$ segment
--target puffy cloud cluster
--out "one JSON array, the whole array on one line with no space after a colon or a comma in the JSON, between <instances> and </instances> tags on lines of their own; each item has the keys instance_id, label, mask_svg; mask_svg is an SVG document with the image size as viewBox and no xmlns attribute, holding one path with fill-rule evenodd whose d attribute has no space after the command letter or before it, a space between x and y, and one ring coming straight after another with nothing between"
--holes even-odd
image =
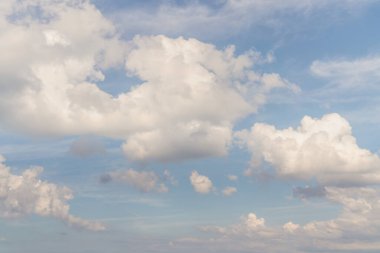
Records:
<instances>
[{"instance_id":1,"label":"puffy cloud cluster","mask_svg":"<svg viewBox=\"0 0 380 253\"><path fill-rule=\"evenodd\" d=\"M41 216L52 217L62 220L67 224L74 227L96 231L104 230L105 226L98 222L90 221L71 215L69 211L70 207L67 202L73 198L72 192L69 188L59 186L55 184L40 180L37 176L43 171L43 167L33 167L26 170L20 175L12 174L10 168L4 164L4 158L0 156L0 216L4 218L13 218L33 214Z\"/></svg>"},{"instance_id":2,"label":"puffy cloud cluster","mask_svg":"<svg viewBox=\"0 0 380 253\"><path fill-rule=\"evenodd\" d=\"M190 181L195 191L202 194L206 194L210 193L213 188L213 184L211 180L206 176L199 174L197 171L193 171L190 176Z\"/></svg>"},{"instance_id":3,"label":"puffy cloud cluster","mask_svg":"<svg viewBox=\"0 0 380 253\"><path fill-rule=\"evenodd\" d=\"M213 45L204 43L197 40L180 38L174 39L163 36L136 36L132 41L124 41L120 39L114 26L88 1L49 1L8 1L0 6L0 29L5 32L0 35L0 50L5 53L0 61L0 121L4 128L40 135L78 135L89 134L106 136L126 140L122 147L128 158L135 160L153 160L168 161L201 157L225 155L231 140L233 124L236 120L256 111L259 106L266 102L266 95L274 88L288 88L296 90L295 86L275 73L257 73L252 70L257 56L257 52L249 52L235 56L233 45L221 51ZM129 91L112 96L97 85L106 78L104 72L110 68L119 68L124 65L126 73L143 80ZM39 10L35 15L30 10Z\"/></svg>"},{"instance_id":4,"label":"puffy cloud cluster","mask_svg":"<svg viewBox=\"0 0 380 253\"><path fill-rule=\"evenodd\" d=\"M126 170L122 170L110 172L101 176L99 182L106 183L113 181L126 184L142 192L153 192L151 191L160 192L167 192L168 188L153 171L137 171L133 169Z\"/></svg>"},{"instance_id":5,"label":"puffy cloud cluster","mask_svg":"<svg viewBox=\"0 0 380 253\"><path fill-rule=\"evenodd\" d=\"M355 138L352 134L350 124L341 116L337 114L328 114L317 120L306 115L302 120L300 125L297 129L290 128L279 130L270 125L258 123L253 126L250 132L244 131L236 134L246 140L246 144L252 153L251 172L258 170L262 161L264 161L272 165L279 176L309 180L307 179L316 178L320 184L327 185L345 185L372 184L380 182L380 158L375 154L358 146Z\"/></svg>"},{"instance_id":6,"label":"puffy cloud cluster","mask_svg":"<svg viewBox=\"0 0 380 253\"><path fill-rule=\"evenodd\" d=\"M260 218L254 213L250 213L242 218L239 223L224 227L218 226L203 226L199 229L210 234L201 238L193 238L192 245L197 245L212 247L215 252L275 252L280 253L297 252L304 253L313 251L330 252L334 252L347 250L349 252L376 251L380 250L380 245L377 243L380 232L379 212L380 204L379 200L380 194L379 189L353 187L349 188L331 187L326 187L326 196L329 201L342 206L342 210L338 216L330 220L311 221L304 224L297 224L290 221L281 226L265 226L265 218ZM181 245L182 241L177 243Z\"/></svg>"}]
</instances>

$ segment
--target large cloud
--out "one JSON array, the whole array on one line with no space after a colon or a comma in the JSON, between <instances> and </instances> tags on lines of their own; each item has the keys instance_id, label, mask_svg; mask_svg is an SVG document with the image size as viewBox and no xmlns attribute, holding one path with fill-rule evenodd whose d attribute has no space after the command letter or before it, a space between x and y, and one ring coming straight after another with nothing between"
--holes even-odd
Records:
<instances>
[{"instance_id":1,"label":"large cloud","mask_svg":"<svg viewBox=\"0 0 380 253\"><path fill-rule=\"evenodd\" d=\"M98 222L90 221L74 216L69 213L70 206L68 205L67 201L73 198L72 192L69 188L59 186L55 184L40 180L37 176L43 171L43 167L33 167L26 170L20 175L11 174L11 169L4 164L4 158L0 156L0 216L4 218L14 218L30 214L34 214L46 217L53 217L63 221L70 226L96 231L104 230L105 229L104 225Z\"/></svg>"},{"instance_id":2,"label":"large cloud","mask_svg":"<svg viewBox=\"0 0 380 253\"><path fill-rule=\"evenodd\" d=\"M48 1L10 1L8 5L1 5L0 27L5 32L0 35L0 50L5 53L0 61L0 120L4 128L40 135L74 135L91 134L124 139L123 149L129 158L135 160L160 160L167 161L200 157L225 155L231 139L232 126L236 120L256 111L258 107L266 102L266 95L274 88L298 89L275 73L259 73L252 71L253 64L260 58L256 52L249 52L236 56L233 45L219 51L215 46L192 39L173 39L163 36L137 36L131 41L125 42L120 39L113 25L88 1ZM125 63L125 72L144 81L129 91L113 96L100 88L97 83L105 79L104 70L113 67L120 67ZM38 10L38 14L33 15L32 9Z\"/></svg>"},{"instance_id":3,"label":"large cloud","mask_svg":"<svg viewBox=\"0 0 380 253\"><path fill-rule=\"evenodd\" d=\"M306 115L302 120L300 125L297 129L291 128L280 130L270 125L258 123L253 126L250 132L241 132L237 135L246 139L248 147L252 153L251 172L259 169L263 160L272 165L279 176L303 179L307 179L316 178L321 184L328 185L332 185L371 184L380 182L380 158L375 154L358 146L355 139L352 135L350 124L344 118L337 114L328 114L317 120Z\"/></svg>"}]
</instances>

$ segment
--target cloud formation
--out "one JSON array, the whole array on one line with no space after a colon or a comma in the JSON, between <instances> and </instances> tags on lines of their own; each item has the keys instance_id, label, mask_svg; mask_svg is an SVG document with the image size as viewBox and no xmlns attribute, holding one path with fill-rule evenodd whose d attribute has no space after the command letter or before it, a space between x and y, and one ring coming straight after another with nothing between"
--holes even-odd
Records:
<instances>
[{"instance_id":1,"label":"cloud formation","mask_svg":"<svg viewBox=\"0 0 380 253\"><path fill-rule=\"evenodd\" d=\"M233 187L229 186L225 188L224 188L222 192L224 196L230 196L237 192L237 191L236 187Z\"/></svg>"},{"instance_id":2,"label":"cloud formation","mask_svg":"<svg viewBox=\"0 0 380 253\"><path fill-rule=\"evenodd\" d=\"M275 73L261 73L253 71L254 64L260 59L257 52L251 51L236 56L233 45L219 51L214 45L201 42L195 39L173 38L162 36L137 36L131 41L122 41L113 24L108 20L88 1L57 1L50 0L28 2L10 1L2 6L0 28L6 32L1 35L0 50L6 52L16 52L4 56L0 62L0 119L3 128L35 135L53 135L60 136L93 134L125 140L122 148L129 159L142 161L172 161L210 156L221 156L226 154L232 137L232 127L237 120L257 111L260 106L266 103L266 97L274 88L285 88L297 91L296 86ZM134 86L130 90L113 96L97 85L106 78L105 71L111 68L119 68L124 65L128 75L139 78L143 82ZM33 15L26 10L34 8L40 10L41 15ZM34 48L27 47L31 42Z\"/></svg>"},{"instance_id":3,"label":"cloud formation","mask_svg":"<svg viewBox=\"0 0 380 253\"><path fill-rule=\"evenodd\" d=\"M99 182L106 183L113 181L126 184L142 192L151 192L153 191L162 193L164 192L168 192L168 188L153 171L137 171L133 169L126 170L121 170L110 172L101 176Z\"/></svg>"},{"instance_id":4,"label":"cloud formation","mask_svg":"<svg viewBox=\"0 0 380 253\"><path fill-rule=\"evenodd\" d=\"M118 9L110 12L110 17L125 30L125 33L162 34L173 36L183 35L204 38L224 38L228 36L233 36L241 32L245 32L252 27L264 27L282 32L294 29L296 26L289 24L289 15L296 17L300 17L305 23L311 15L316 18L315 12L323 10L324 18L332 17L336 19L340 15L350 15L371 4L373 0L354 1L350 0L336 1L330 1L326 0L316 1L285 0L280 2L273 0L258 0L254 1L246 0L228 0L224 1L214 0L205 2L193 0L180 4L169 1L156 1L159 3L155 7L142 9L138 8ZM226 30L230 31L227 35Z\"/></svg>"},{"instance_id":5,"label":"cloud formation","mask_svg":"<svg viewBox=\"0 0 380 253\"><path fill-rule=\"evenodd\" d=\"M260 164L264 161L272 165L278 176L286 178L294 178L306 180L314 178L322 185L358 185L380 183L380 159L377 154L372 153L368 150L361 148L357 145L355 137L352 134L351 127L348 121L338 114L328 114L319 119L306 116L302 119L299 127L280 130L270 125L258 123L253 126L250 132L244 131L236 135L246 140L247 147L252 153L251 167L250 171L254 173L260 168Z\"/></svg>"},{"instance_id":6,"label":"cloud formation","mask_svg":"<svg viewBox=\"0 0 380 253\"><path fill-rule=\"evenodd\" d=\"M213 184L211 180L206 176L200 174L196 171L192 171L192 172L189 179L190 179L190 183L191 183L195 191L201 194L206 194L210 193L213 188Z\"/></svg>"},{"instance_id":7,"label":"cloud formation","mask_svg":"<svg viewBox=\"0 0 380 253\"><path fill-rule=\"evenodd\" d=\"M3 218L14 218L23 216L33 214L45 217L52 217L61 220L67 224L74 227L84 229L96 231L104 230L105 226L99 222L87 220L71 215L69 211L70 207L67 202L73 198L72 192L69 188L59 186L49 182L40 180L38 176L43 171L43 167L32 167L26 170L20 175L11 174L11 169L4 164L5 159L0 156L0 216Z\"/></svg>"},{"instance_id":8,"label":"cloud formation","mask_svg":"<svg viewBox=\"0 0 380 253\"><path fill-rule=\"evenodd\" d=\"M363 90L368 91L368 89L374 90L378 90L380 74L379 75L380 67L380 57L376 56L370 56L366 57L348 60L344 59L325 61L318 60L313 62L310 67L311 72L316 76L328 80L332 86L330 89L337 88L347 91L353 91L357 92Z\"/></svg>"},{"instance_id":9,"label":"cloud formation","mask_svg":"<svg viewBox=\"0 0 380 253\"><path fill-rule=\"evenodd\" d=\"M267 226L264 218L260 218L254 213L250 213L242 217L239 223L228 226L201 226L200 230L209 234L200 238L187 239L187 243L194 247L198 245L200 248L212 247L214 252L272 252L280 253L297 252L304 253L314 251L330 252L345 251L349 252L358 251L376 251L380 250L380 246L377 242L380 235L379 210L380 206L378 200L380 196L379 190L374 188L360 187L343 188L335 187L326 187L326 196L328 200L342 206L342 210L337 217L330 220L312 221L302 224L298 224L290 221L280 226ZM178 245L184 244L184 241L178 240Z\"/></svg>"}]
</instances>

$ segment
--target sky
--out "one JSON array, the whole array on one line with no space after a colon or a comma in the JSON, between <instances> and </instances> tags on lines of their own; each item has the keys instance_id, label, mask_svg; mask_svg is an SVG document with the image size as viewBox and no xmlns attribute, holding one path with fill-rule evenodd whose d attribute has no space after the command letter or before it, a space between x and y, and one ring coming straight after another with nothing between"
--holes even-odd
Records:
<instances>
[{"instance_id":1,"label":"sky","mask_svg":"<svg viewBox=\"0 0 380 253\"><path fill-rule=\"evenodd\" d=\"M145 0L5 0L0 3L0 251L6 253L106 253L237 253L380 252L380 221L380 116L380 35L378 31L380 2L375 0L283 0Z\"/></svg>"}]
</instances>

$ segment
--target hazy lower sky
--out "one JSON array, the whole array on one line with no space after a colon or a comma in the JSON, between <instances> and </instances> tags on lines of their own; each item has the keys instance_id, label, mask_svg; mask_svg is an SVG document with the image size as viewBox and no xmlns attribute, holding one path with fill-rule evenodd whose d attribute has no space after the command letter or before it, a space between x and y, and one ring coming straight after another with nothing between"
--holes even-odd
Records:
<instances>
[{"instance_id":1,"label":"hazy lower sky","mask_svg":"<svg viewBox=\"0 0 380 253\"><path fill-rule=\"evenodd\" d=\"M233 253L380 252L380 221L380 101L380 0L209 0L145 0L3 0L0 4L0 250L5 253L199 253Z\"/></svg>"}]
</instances>

